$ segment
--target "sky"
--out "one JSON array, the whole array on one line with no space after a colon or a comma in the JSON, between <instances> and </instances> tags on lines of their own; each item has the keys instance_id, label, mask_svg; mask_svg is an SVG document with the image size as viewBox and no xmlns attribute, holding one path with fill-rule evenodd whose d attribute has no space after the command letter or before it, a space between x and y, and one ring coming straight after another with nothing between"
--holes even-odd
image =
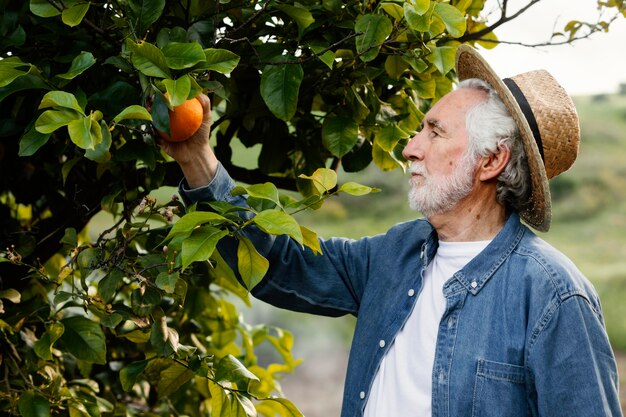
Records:
<instances>
[{"instance_id":1,"label":"sky","mask_svg":"<svg viewBox=\"0 0 626 417\"><path fill-rule=\"evenodd\" d=\"M481 54L501 77L513 76L526 71L542 68L550 72L570 95L582 95L608 93L617 93L620 83L626 83L626 18L622 17L610 27L608 34L604 32L593 34L590 38L577 41L570 45L531 48L520 46L502 44L491 50L481 49ZM595 21L597 14L596 6L597 0L542 0L520 17L501 26L495 33L500 40L529 43L539 43L547 41L554 29L561 30L569 20ZM515 11L531 0L508 0L511 6ZM493 0L488 0L487 7L493 8L497 3Z\"/></svg>"}]
</instances>

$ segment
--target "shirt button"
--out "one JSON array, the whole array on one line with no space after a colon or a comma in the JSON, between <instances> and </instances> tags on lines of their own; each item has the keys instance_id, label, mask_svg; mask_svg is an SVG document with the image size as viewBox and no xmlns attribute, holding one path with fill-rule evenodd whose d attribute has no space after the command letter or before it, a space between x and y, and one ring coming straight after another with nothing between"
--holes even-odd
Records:
<instances>
[{"instance_id":1,"label":"shirt button","mask_svg":"<svg viewBox=\"0 0 626 417\"><path fill-rule=\"evenodd\" d=\"M362 390L359 394L360 399L365 399L365 392L363 391Z\"/></svg>"},{"instance_id":2,"label":"shirt button","mask_svg":"<svg viewBox=\"0 0 626 417\"><path fill-rule=\"evenodd\" d=\"M414 296L415 292L414 289L409 289L408 294L409 298L410 297Z\"/></svg>"},{"instance_id":3,"label":"shirt button","mask_svg":"<svg viewBox=\"0 0 626 417\"><path fill-rule=\"evenodd\" d=\"M476 281L472 281L470 285L471 285L472 288L476 288L478 285Z\"/></svg>"},{"instance_id":4,"label":"shirt button","mask_svg":"<svg viewBox=\"0 0 626 417\"><path fill-rule=\"evenodd\" d=\"M380 340L379 343L380 348L384 348L385 346L385 342L384 340Z\"/></svg>"}]
</instances>

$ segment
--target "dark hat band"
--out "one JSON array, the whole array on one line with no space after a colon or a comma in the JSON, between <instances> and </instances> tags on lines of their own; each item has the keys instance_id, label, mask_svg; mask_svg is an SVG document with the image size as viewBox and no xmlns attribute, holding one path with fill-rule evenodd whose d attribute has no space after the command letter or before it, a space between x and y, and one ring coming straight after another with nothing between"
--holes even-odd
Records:
<instances>
[{"instance_id":1,"label":"dark hat band","mask_svg":"<svg viewBox=\"0 0 626 417\"><path fill-rule=\"evenodd\" d=\"M532 132L542 160L545 164L544 150L543 149L542 140L538 125L530 105L520 88L511 78L504 78L503 81L510 91L518 104Z\"/></svg>"}]
</instances>

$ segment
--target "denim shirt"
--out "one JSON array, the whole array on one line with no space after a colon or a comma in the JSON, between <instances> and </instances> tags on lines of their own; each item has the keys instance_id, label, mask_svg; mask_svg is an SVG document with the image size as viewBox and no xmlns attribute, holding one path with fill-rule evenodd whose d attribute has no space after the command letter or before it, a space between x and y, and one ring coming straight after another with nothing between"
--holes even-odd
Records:
<instances>
[{"instance_id":1,"label":"denim shirt","mask_svg":"<svg viewBox=\"0 0 626 417\"><path fill-rule=\"evenodd\" d=\"M446 282L443 289L447 305L439 326L432 379L432 417L621 416L616 363L605 329L599 300L592 286L570 260L538 237L521 223L518 214L511 214L502 230L484 250ZM426 220L419 219L396 225L384 234L355 240L336 238L321 241L323 255L316 255L284 236L269 236L252 227L246 235L270 262L268 274L252 292L254 296L281 308L330 316L354 314L357 318L345 383L341 417L362 416L374 377L383 357L407 319L421 290L424 271L438 248L437 234ZM208 186L187 191L181 182L180 192L186 202L221 200L240 205L246 204L241 196L233 197L229 192L235 185L222 166ZM219 247L220 254L236 269L236 242L224 241Z\"/></svg>"}]
</instances>

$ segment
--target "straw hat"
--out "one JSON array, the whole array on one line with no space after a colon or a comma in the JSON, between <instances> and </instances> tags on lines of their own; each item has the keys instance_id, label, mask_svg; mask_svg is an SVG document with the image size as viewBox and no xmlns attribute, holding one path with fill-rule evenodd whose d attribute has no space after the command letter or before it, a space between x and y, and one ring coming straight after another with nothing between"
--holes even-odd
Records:
<instances>
[{"instance_id":1,"label":"straw hat","mask_svg":"<svg viewBox=\"0 0 626 417\"><path fill-rule=\"evenodd\" d=\"M531 180L531 195L529 203L520 214L521 218L538 230L543 232L548 231L551 221L551 198L548 180L569 169L577 157L580 139L580 131L577 113L573 102L566 92L546 70L531 71L506 79L500 79L493 70L474 48L462 44L457 50L456 67L459 80L478 78L484 80L494 88L516 122L520 132L528 162Z\"/></svg>"}]
</instances>

